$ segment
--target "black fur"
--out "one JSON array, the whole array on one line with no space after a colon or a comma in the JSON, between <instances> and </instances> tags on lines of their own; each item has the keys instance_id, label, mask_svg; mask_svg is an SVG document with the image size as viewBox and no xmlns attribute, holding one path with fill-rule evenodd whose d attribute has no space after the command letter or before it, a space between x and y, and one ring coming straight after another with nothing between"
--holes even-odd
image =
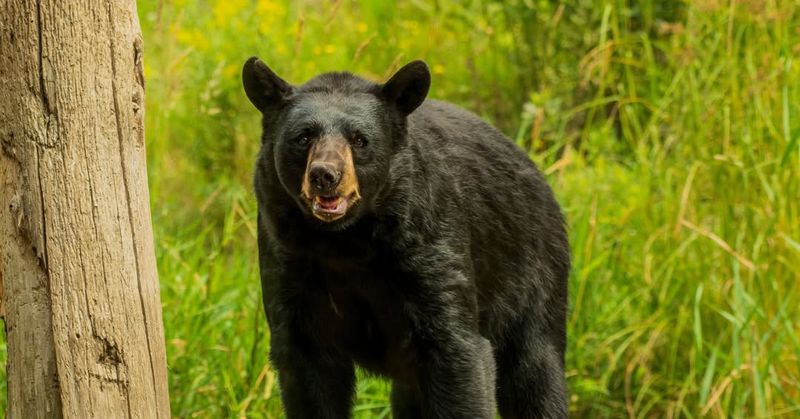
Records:
<instances>
[{"instance_id":1,"label":"black fur","mask_svg":"<svg viewBox=\"0 0 800 419\"><path fill-rule=\"evenodd\" d=\"M243 78L248 97L263 113L262 147L255 168L255 190L258 202L258 238L264 303L271 332L271 359L278 372L283 402L288 418L349 418L354 392L354 363L393 380L391 401L395 418L494 418L496 408L504 418L562 418L567 416L567 392L564 379L565 332L569 251L562 215L549 187L533 163L506 137L474 115L449 104L425 99L431 78L424 62L413 62L399 71L386 85L379 85L346 73L325 73L298 87L288 85L254 57L245 64ZM299 195L308 145L295 139L301 136L316 138L328 134L365 137L367 146L352 148L362 199L341 219L328 223L315 219Z\"/></svg>"}]
</instances>

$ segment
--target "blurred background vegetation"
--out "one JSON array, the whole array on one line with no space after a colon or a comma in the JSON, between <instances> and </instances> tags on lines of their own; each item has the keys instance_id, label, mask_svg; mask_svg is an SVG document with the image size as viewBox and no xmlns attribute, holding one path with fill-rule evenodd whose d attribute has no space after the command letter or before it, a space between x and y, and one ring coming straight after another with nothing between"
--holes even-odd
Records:
<instances>
[{"instance_id":1,"label":"blurred background vegetation","mask_svg":"<svg viewBox=\"0 0 800 419\"><path fill-rule=\"evenodd\" d=\"M138 3L146 48L148 166L162 290L173 414L177 417L282 417L276 378L267 361L268 334L260 303L251 177L260 129L259 117L240 88L240 67L248 56L258 55L289 82L300 83L323 71L348 70L380 82L408 60L425 59L433 71L432 97L456 103L490 120L523 147L548 176L567 215L574 257L570 288L569 346L567 368L573 417L797 417L800 413L800 61L800 0L612 0L408 1L142 0ZM367 376L358 382L357 418L389 418L388 383Z\"/></svg>"}]
</instances>

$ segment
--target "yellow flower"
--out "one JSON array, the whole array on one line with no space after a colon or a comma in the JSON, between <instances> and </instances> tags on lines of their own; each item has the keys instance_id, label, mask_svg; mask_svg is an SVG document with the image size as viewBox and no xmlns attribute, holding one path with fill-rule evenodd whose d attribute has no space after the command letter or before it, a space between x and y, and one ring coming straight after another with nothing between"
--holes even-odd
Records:
<instances>
[{"instance_id":1,"label":"yellow flower","mask_svg":"<svg viewBox=\"0 0 800 419\"><path fill-rule=\"evenodd\" d=\"M182 29L182 28L177 31L176 36L177 40L182 44L186 46L194 48L200 50L205 50L209 48L210 44L208 40L203 32L197 29Z\"/></svg>"},{"instance_id":2,"label":"yellow flower","mask_svg":"<svg viewBox=\"0 0 800 419\"><path fill-rule=\"evenodd\" d=\"M359 22L356 28L359 33L365 33L368 29L368 25L362 22Z\"/></svg>"},{"instance_id":3,"label":"yellow flower","mask_svg":"<svg viewBox=\"0 0 800 419\"><path fill-rule=\"evenodd\" d=\"M239 70L238 66L234 64L230 64L226 66L225 66L222 71L224 78L229 79L234 77L238 74Z\"/></svg>"},{"instance_id":4,"label":"yellow flower","mask_svg":"<svg viewBox=\"0 0 800 419\"><path fill-rule=\"evenodd\" d=\"M432 69L433 74L437 75L441 75L445 73L445 67L439 64L435 64Z\"/></svg>"},{"instance_id":5,"label":"yellow flower","mask_svg":"<svg viewBox=\"0 0 800 419\"><path fill-rule=\"evenodd\" d=\"M336 49L334 45L330 44L326 44L324 48L324 52L327 54L332 54L334 53Z\"/></svg>"},{"instance_id":6,"label":"yellow flower","mask_svg":"<svg viewBox=\"0 0 800 419\"><path fill-rule=\"evenodd\" d=\"M286 12L285 6L281 3L273 0L259 0L256 6L256 17L259 24L259 29L262 34L267 34L274 28L278 19L284 16Z\"/></svg>"},{"instance_id":7,"label":"yellow flower","mask_svg":"<svg viewBox=\"0 0 800 419\"><path fill-rule=\"evenodd\" d=\"M279 56L280 55L284 55L287 53L288 49L285 44L286 43L280 42L277 47L276 50Z\"/></svg>"},{"instance_id":8,"label":"yellow flower","mask_svg":"<svg viewBox=\"0 0 800 419\"><path fill-rule=\"evenodd\" d=\"M212 12L214 16L215 22L218 26L226 27L231 19L235 16L240 14L246 8L246 0L218 0L214 5Z\"/></svg>"},{"instance_id":9,"label":"yellow flower","mask_svg":"<svg viewBox=\"0 0 800 419\"><path fill-rule=\"evenodd\" d=\"M286 10L282 3L271 0L259 0L256 7L257 14L262 18L266 16L282 16L285 14Z\"/></svg>"}]
</instances>

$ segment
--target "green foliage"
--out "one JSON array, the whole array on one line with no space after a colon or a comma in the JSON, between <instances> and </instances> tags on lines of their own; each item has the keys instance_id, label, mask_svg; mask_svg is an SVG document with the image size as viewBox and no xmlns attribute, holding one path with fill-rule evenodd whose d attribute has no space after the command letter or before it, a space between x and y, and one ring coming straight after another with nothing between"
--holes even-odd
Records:
<instances>
[{"instance_id":1,"label":"green foliage","mask_svg":"<svg viewBox=\"0 0 800 419\"><path fill-rule=\"evenodd\" d=\"M574 259L570 288L569 350L566 362L574 417L790 417L800 414L800 49L800 4L796 0L659 2L652 0L379 1L361 0L279 2L270 0L158 1L138 2L146 43L147 129L150 180L170 372L171 404L176 417L281 417L275 373L267 363L268 331L262 314L255 242L255 204L250 191L252 165L258 145L259 118L240 90L239 70L246 57L258 55L289 82L299 83L322 71L346 69L379 81L410 59L425 58L434 72L432 96L457 103L491 120L524 147L547 174L568 216ZM388 417L388 384L367 376L358 384L357 418Z\"/></svg>"}]
</instances>

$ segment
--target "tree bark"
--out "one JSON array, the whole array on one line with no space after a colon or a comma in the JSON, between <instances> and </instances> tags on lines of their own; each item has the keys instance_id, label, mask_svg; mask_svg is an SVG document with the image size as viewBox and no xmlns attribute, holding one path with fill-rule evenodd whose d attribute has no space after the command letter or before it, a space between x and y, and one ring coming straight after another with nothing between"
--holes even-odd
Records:
<instances>
[{"instance_id":1,"label":"tree bark","mask_svg":"<svg viewBox=\"0 0 800 419\"><path fill-rule=\"evenodd\" d=\"M70 418L169 417L169 409L163 329L149 205L143 133L144 89L141 34L134 0L2 0L0 7L0 283L8 349L8 418L66 417Z\"/></svg>"}]
</instances>

